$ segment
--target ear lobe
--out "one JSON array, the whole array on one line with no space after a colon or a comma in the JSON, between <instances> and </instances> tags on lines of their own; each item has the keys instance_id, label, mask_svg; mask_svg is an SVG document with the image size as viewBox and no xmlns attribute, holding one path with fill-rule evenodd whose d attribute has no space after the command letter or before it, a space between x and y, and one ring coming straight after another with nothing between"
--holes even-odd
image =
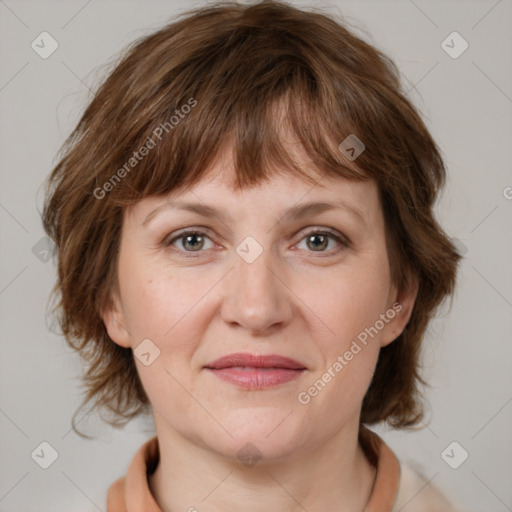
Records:
<instances>
[{"instance_id":1,"label":"ear lobe","mask_svg":"<svg viewBox=\"0 0 512 512\"><path fill-rule=\"evenodd\" d=\"M384 330L381 337L381 347L386 346L400 336L410 320L416 299L419 287L419 281L417 276L410 274L409 287L398 294L395 294L395 298L388 309L395 312L393 318L389 321Z\"/></svg>"},{"instance_id":2,"label":"ear lobe","mask_svg":"<svg viewBox=\"0 0 512 512\"><path fill-rule=\"evenodd\" d=\"M129 334L125 326L125 319L123 311L115 294L112 294L107 305L102 310L101 316L110 337L115 343L125 348L130 348L130 341Z\"/></svg>"}]
</instances>

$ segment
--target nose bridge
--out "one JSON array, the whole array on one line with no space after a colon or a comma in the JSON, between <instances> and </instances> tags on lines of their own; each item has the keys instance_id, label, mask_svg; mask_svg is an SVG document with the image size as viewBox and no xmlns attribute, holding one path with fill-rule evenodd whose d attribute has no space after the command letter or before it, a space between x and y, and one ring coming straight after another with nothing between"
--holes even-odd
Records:
<instances>
[{"instance_id":1,"label":"nose bridge","mask_svg":"<svg viewBox=\"0 0 512 512\"><path fill-rule=\"evenodd\" d=\"M222 312L223 317L226 322L239 324L252 331L263 332L279 324L284 324L290 320L292 312L292 306L290 302L290 296L284 283L283 277L279 275L280 266L278 260L274 258L271 250L264 248L253 239L247 237L238 247L233 270L230 274L229 282L224 301Z\"/></svg>"}]
</instances>

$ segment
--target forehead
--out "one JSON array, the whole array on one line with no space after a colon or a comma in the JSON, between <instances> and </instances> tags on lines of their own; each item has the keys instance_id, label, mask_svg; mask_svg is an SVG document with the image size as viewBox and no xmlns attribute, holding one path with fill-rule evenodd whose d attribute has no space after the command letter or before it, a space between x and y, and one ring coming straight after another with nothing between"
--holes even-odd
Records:
<instances>
[{"instance_id":1,"label":"forehead","mask_svg":"<svg viewBox=\"0 0 512 512\"><path fill-rule=\"evenodd\" d=\"M376 183L372 180L357 182L341 176L333 177L311 167L304 168L310 179L308 180L288 170L274 169L269 173L269 178L257 184L240 189L236 189L234 185L236 176L232 167L217 163L203 177L200 181L193 185L171 193L168 198L180 198L207 195L211 198L222 198L227 201L234 201L275 199L282 206L301 201L308 201L317 198L333 199L340 198L354 201L354 203L363 205L370 200L377 190Z\"/></svg>"},{"instance_id":2,"label":"forehead","mask_svg":"<svg viewBox=\"0 0 512 512\"><path fill-rule=\"evenodd\" d=\"M344 216L368 227L373 226L381 214L377 184L372 180L357 182L340 176L331 177L309 168L307 174L312 178L312 182L287 170L271 172L269 178L257 184L240 189L234 188L235 174L232 166L219 161L194 184L182 187L164 195L146 197L134 205L128 214L140 228L146 226L163 211L188 211L207 217L217 217L226 222L264 218L268 216L274 220L283 218L304 219L314 214L332 210L342 211Z\"/></svg>"}]
</instances>

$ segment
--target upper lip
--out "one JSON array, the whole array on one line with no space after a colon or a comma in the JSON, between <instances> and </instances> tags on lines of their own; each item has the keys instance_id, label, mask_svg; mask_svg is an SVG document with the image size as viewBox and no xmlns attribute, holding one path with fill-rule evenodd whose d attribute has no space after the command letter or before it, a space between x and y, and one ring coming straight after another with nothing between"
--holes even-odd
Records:
<instances>
[{"instance_id":1,"label":"upper lip","mask_svg":"<svg viewBox=\"0 0 512 512\"><path fill-rule=\"evenodd\" d=\"M234 353L220 358L206 365L205 368L216 369L220 369L232 367L244 367L267 368L273 367L277 368L294 369L305 369L304 365L290 358L274 354L268 355L259 355L243 353Z\"/></svg>"}]
</instances>

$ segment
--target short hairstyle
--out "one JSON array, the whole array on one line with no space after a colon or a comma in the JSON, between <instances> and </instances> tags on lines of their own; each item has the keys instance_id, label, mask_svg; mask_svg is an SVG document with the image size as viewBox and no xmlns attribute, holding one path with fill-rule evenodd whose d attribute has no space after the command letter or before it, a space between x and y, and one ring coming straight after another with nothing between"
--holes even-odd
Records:
<instances>
[{"instance_id":1,"label":"short hairstyle","mask_svg":"<svg viewBox=\"0 0 512 512\"><path fill-rule=\"evenodd\" d=\"M440 151L420 116L405 94L397 67L389 57L351 31L345 23L315 10L301 10L283 2L266 1L250 4L223 2L190 11L152 34L142 37L125 50L86 108L78 124L62 146L57 163L47 180L43 219L44 229L55 243L59 274L51 296L58 299L53 309L68 344L81 355L86 366L82 379L87 391L81 407L90 402L101 411L114 413L108 423L117 428L149 408L149 401L138 376L131 349L121 347L111 340L100 315L118 289L117 262L124 209L148 196L168 194L177 187L196 184L219 155L230 149L236 174L235 189L256 185L281 169L316 184L323 175L358 181L375 180L384 217L391 278L400 291L411 285L411 276L415 276L420 286L409 322L396 340L381 349L374 375L362 404L361 423L369 425L384 421L398 429L417 425L425 416L421 384L426 384L419 371L421 343L430 320L445 298L453 294L460 255L435 219L433 206L447 175ZM283 147L283 125L296 138L318 176L312 179ZM363 142L365 149L352 164L338 147L350 134Z\"/></svg>"}]
</instances>

